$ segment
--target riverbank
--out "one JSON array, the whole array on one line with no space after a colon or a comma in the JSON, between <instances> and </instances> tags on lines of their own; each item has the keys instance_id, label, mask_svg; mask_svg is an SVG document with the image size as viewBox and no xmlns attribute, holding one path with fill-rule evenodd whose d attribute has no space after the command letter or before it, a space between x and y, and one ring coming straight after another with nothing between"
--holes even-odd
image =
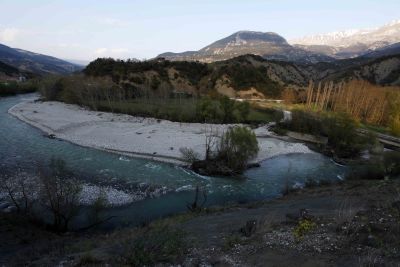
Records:
<instances>
[{"instance_id":1,"label":"riverbank","mask_svg":"<svg viewBox=\"0 0 400 267\"><path fill-rule=\"evenodd\" d=\"M187 164L181 158L180 148L191 148L200 155L205 156L205 137L207 132L222 133L231 125L188 123L180 123L150 118L137 117L128 115L93 111L74 105L65 104L60 102L43 102L33 99L18 104L9 109L9 113L21 120L43 131L48 135L86 147L94 148L124 155L144 158L181 165ZM267 127L262 127L255 130L259 144L260 150L253 162L260 162L266 159L280 155L295 153L314 153L305 144L287 142L269 137Z\"/></svg>"},{"instance_id":2,"label":"riverbank","mask_svg":"<svg viewBox=\"0 0 400 267\"><path fill-rule=\"evenodd\" d=\"M23 265L27 263L40 266L53 266L57 265L70 266L119 265L151 266L155 265L210 266L287 266L397 266L400 259L398 240L400 232L398 223L400 206L398 193L400 189L399 179L393 180L355 180L337 184L304 189L275 200L241 205L214 207L198 213L186 213L159 220L140 227L120 229L107 233L69 233L65 235L56 235L18 219L10 214L3 214L0 226L3 239L0 245L0 264Z\"/></svg>"}]
</instances>

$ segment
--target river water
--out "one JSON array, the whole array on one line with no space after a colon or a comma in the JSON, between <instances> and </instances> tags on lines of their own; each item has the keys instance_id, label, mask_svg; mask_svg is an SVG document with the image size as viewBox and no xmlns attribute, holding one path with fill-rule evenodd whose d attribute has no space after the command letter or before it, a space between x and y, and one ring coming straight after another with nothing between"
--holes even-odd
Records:
<instances>
[{"instance_id":1,"label":"river water","mask_svg":"<svg viewBox=\"0 0 400 267\"><path fill-rule=\"evenodd\" d=\"M185 211L187 204L194 199L194 190L198 185L207 192L207 200L206 205L220 205L230 203L242 203L250 201L270 199L280 196L287 180L291 186L302 185L307 179L336 181L345 174L346 169L335 164L328 158L319 154L294 154L278 156L267 160L261 163L261 167L248 170L245 174L246 179L237 179L199 176L185 169L169 164L142 159L123 157L119 155L88 148L81 147L64 141L49 139L39 130L15 118L7 113L9 108L31 96L27 95L0 98L0 171L10 170L20 168L34 171L38 164L47 164L52 157L62 158L70 169L85 181L93 184L110 185L123 190L140 185L150 186L156 188L163 188L167 193L158 197L148 198L123 206L110 208L106 213L116 216L106 227L116 227L141 223L170 214Z\"/></svg>"}]
</instances>

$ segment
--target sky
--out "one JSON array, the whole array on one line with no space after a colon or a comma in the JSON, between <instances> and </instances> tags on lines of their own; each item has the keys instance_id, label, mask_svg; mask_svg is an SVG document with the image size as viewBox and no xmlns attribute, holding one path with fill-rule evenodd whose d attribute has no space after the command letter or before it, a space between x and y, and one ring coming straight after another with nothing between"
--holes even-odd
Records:
<instances>
[{"instance_id":1,"label":"sky","mask_svg":"<svg viewBox=\"0 0 400 267\"><path fill-rule=\"evenodd\" d=\"M99 57L130 58L146 59L154 57L163 52L180 52L190 50L198 50L207 45L240 30L248 30L268 32L276 32L288 40L314 34L343 30L376 27L400 18L400 0L303 0L163 0L70 0L66 1L32 0L0 0L0 43L10 46L65 59L92 60Z\"/></svg>"}]
</instances>

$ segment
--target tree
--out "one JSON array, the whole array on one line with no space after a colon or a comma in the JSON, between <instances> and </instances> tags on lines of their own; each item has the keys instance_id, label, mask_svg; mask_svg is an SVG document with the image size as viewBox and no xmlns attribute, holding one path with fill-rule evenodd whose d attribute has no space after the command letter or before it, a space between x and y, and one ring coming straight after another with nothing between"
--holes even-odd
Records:
<instances>
[{"instance_id":1,"label":"tree","mask_svg":"<svg viewBox=\"0 0 400 267\"><path fill-rule=\"evenodd\" d=\"M389 122L391 130L394 135L400 136L400 93L398 92L391 92L388 97L389 101Z\"/></svg>"},{"instance_id":2,"label":"tree","mask_svg":"<svg viewBox=\"0 0 400 267\"><path fill-rule=\"evenodd\" d=\"M228 167L232 170L237 173L242 173L246 169L248 161L256 156L259 150L258 142L254 133L249 128L241 126L232 127L225 132L221 138L218 149L217 159L221 161Z\"/></svg>"},{"instance_id":3,"label":"tree","mask_svg":"<svg viewBox=\"0 0 400 267\"><path fill-rule=\"evenodd\" d=\"M294 89L287 88L285 89L284 89L281 95L282 101L283 99L286 104L291 104L295 102L296 100L296 96L294 90Z\"/></svg>"},{"instance_id":4,"label":"tree","mask_svg":"<svg viewBox=\"0 0 400 267\"><path fill-rule=\"evenodd\" d=\"M30 177L25 173L19 170L16 174L12 175L4 174L0 174L0 190L6 192L8 198L16 208L17 213L22 213L26 215L31 215L33 205L36 199L35 195L36 195L35 185L38 183L35 177Z\"/></svg>"},{"instance_id":5,"label":"tree","mask_svg":"<svg viewBox=\"0 0 400 267\"><path fill-rule=\"evenodd\" d=\"M210 160L213 156L214 151L217 144L217 140L219 135L217 130L214 130L212 126L208 127L206 127L204 131L205 131L205 138L206 136L205 143L205 158L206 160Z\"/></svg>"},{"instance_id":6,"label":"tree","mask_svg":"<svg viewBox=\"0 0 400 267\"><path fill-rule=\"evenodd\" d=\"M196 108L196 116L200 122L220 122L221 112L216 102L207 97L204 97L197 103Z\"/></svg>"},{"instance_id":7,"label":"tree","mask_svg":"<svg viewBox=\"0 0 400 267\"><path fill-rule=\"evenodd\" d=\"M234 122L234 118L235 102L227 97L228 96L224 96L219 100L220 104L223 114L223 123L230 123Z\"/></svg>"},{"instance_id":8,"label":"tree","mask_svg":"<svg viewBox=\"0 0 400 267\"><path fill-rule=\"evenodd\" d=\"M247 102L239 102L236 107L240 116L240 121L246 121L250 112L250 104Z\"/></svg>"},{"instance_id":9,"label":"tree","mask_svg":"<svg viewBox=\"0 0 400 267\"><path fill-rule=\"evenodd\" d=\"M78 182L73 180L66 168L64 161L59 159L52 159L50 166L51 170L50 173L43 171L40 172L42 204L53 214L53 228L55 231L64 232L68 231L71 220L78 215L79 209L79 198L81 190L81 186Z\"/></svg>"}]
</instances>

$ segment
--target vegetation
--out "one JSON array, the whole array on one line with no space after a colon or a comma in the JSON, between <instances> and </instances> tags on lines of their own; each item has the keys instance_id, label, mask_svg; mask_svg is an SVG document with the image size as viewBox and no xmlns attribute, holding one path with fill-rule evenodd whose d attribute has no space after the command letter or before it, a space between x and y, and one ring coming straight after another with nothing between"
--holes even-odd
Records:
<instances>
[{"instance_id":1,"label":"vegetation","mask_svg":"<svg viewBox=\"0 0 400 267\"><path fill-rule=\"evenodd\" d=\"M217 70L211 74L211 81L215 84L217 80L224 76L229 77L230 79L230 85L237 90L246 90L252 87L256 88L260 92L266 96L273 97L279 97L283 89L283 86L272 80L268 77L267 73L267 69L263 66L257 67L245 62L238 58L239 63L232 60L213 64L218 66Z\"/></svg>"},{"instance_id":2,"label":"vegetation","mask_svg":"<svg viewBox=\"0 0 400 267\"><path fill-rule=\"evenodd\" d=\"M296 239L297 240L299 241L303 239L305 235L317 227L316 223L311 220L307 219L303 219L299 221L297 226L294 228L293 233Z\"/></svg>"},{"instance_id":3,"label":"vegetation","mask_svg":"<svg viewBox=\"0 0 400 267\"><path fill-rule=\"evenodd\" d=\"M80 184L71 177L65 166L65 162L59 159L52 159L50 165L51 173L42 172L40 176L41 188L41 204L52 213L53 221L52 228L56 231L65 232L69 230L69 225L72 219L78 215L80 207L79 204L79 198L81 190Z\"/></svg>"},{"instance_id":4,"label":"vegetation","mask_svg":"<svg viewBox=\"0 0 400 267\"><path fill-rule=\"evenodd\" d=\"M81 184L73 178L72 173L67 169L64 161L60 159L52 159L49 168L42 167L39 172L39 176L37 176L23 172L19 172L13 175L0 173L0 190L6 193L6 197L16 208L16 213L30 222L45 226L48 230L59 233L70 231L70 224L79 214L81 207L79 200L81 195ZM112 218L101 218L100 211L107 206L107 201L102 193L100 193L88 215L90 216L90 225L79 229L83 231L96 226ZM43 211L48 212L48 218L43 218Z\"/></svg>"},{"instance_id":5,"label":"vegetation","mask_svg":"<svg viewBox=\"0 0 400 267\"><path fill-rule=\"evenodd\" d=\"M258 142L254 133L249 128L241 126L235 126L230 128L220 136L211 129L211 130L206 133L206 140L205 144L206 148L206 155L205 160L200 160L192 162L192 169L202 174L209 175L223 175L230 176L240 174L247 168L248 161L256 156L259 150Z\"/></svg>"},{"instance_id":6,"label":"vegetation","mask_svg":"<svg viewBox=\"0 0 400 267\"><path fill-rule=\"evenodd\" d=\"M37 83L35 81L19 82L14 81L10 82L1 82L0 80L0 96L7 96L14 95L22 93L31 93L37 91L38 87Z\"/></svg>"},{"instance_id":7,"label":"vegetation","mask_svg":"<svg viewBox=\"0 0 400 267\"><path fill-rule=\"evenodd\" d=\"M375 180L394 179L400 177L400 152L396 151L385 151L381 156L377 158L375 157L353 168L346 178L349 180Z\"/></svg>"},{"instance_id":8,"label":"vegetation","mask_svg":"<svg viewBox=\"0 0 400 267\"><path fill-rule=\"evenodd\" d=\"M169 225L161 222L159 223L156 222L149 226L147 230L139 232L133 239L127 241L123 248L123 252L120 264L131 266L153 266L158 263L175 263L181 261L186 252L187 245L184 238L185 234L184 232Z\"/></svg>"},{"instance_id":9,"label":"vegetation","mask_svg":"<svg viewBox=\"0 0 400 267\"><path fill-rule=\"evenodd\" d=\"M393 134L400 135L400 91L398 87L385 87L373 85L365 81L352 80L351 82L334 84L333 82L323 84L319 83L316 87L311 81L307 90L307 94L305 102L307 108L316 111L331 111L337 113L345 113L352 117L356 121L379 126L389 126Z\"/></svg>"},{"instance_id":10,"label":"vegetation","mask_svg":"<svg viewBox=\"0 0 400 267\"><path fill-rule=\"evenodd\" d=\"M261 111L251 107L249 103L233 101L227 97L219 96L212 98L207 96L203 97L175 95L169 95L164 97L148 93L142 94L135 88L119 86L109 78L105 77L88 77L81 75L76 75L62 78L56 77L51 77L44 79L39 89L46 100L59 100L64 102L87 106L95 110L108 111L146 117L152 117L174 121L185 122L230 123L261 123L270 121L272 111L266 110Z\"/></svg>"},{"instance_id":11,"label":"vegetation","mask_svg":"<svg viewBox=\"0 0 400 267\"><path fill-rule=\"evenodd\" d=\"M336 113L317 114L311 111L297 110L292 110L292 120L278 123L278 129L284 129L314 135L327 137L328 139L326 150L331 152L335 155L343 158L357 156L367 144L367 139L357 134L357 123L348 115L344 113Z\"/></svg>"},{"instance_id":12,"label":"vegetation","mask_svg":"<svg viewBox=\"0 0 400 267\"><path fill-rule=\"evenodd\" d=\"M249 128L236 126L231 128L223 134L219 143L217 155L217 159L223 162L224 164L235 172L240 173L244 171L247 166L248 160L254 158L257 154L259 150L258 142L254 133Z\"/></svg>"}]
</instances>

